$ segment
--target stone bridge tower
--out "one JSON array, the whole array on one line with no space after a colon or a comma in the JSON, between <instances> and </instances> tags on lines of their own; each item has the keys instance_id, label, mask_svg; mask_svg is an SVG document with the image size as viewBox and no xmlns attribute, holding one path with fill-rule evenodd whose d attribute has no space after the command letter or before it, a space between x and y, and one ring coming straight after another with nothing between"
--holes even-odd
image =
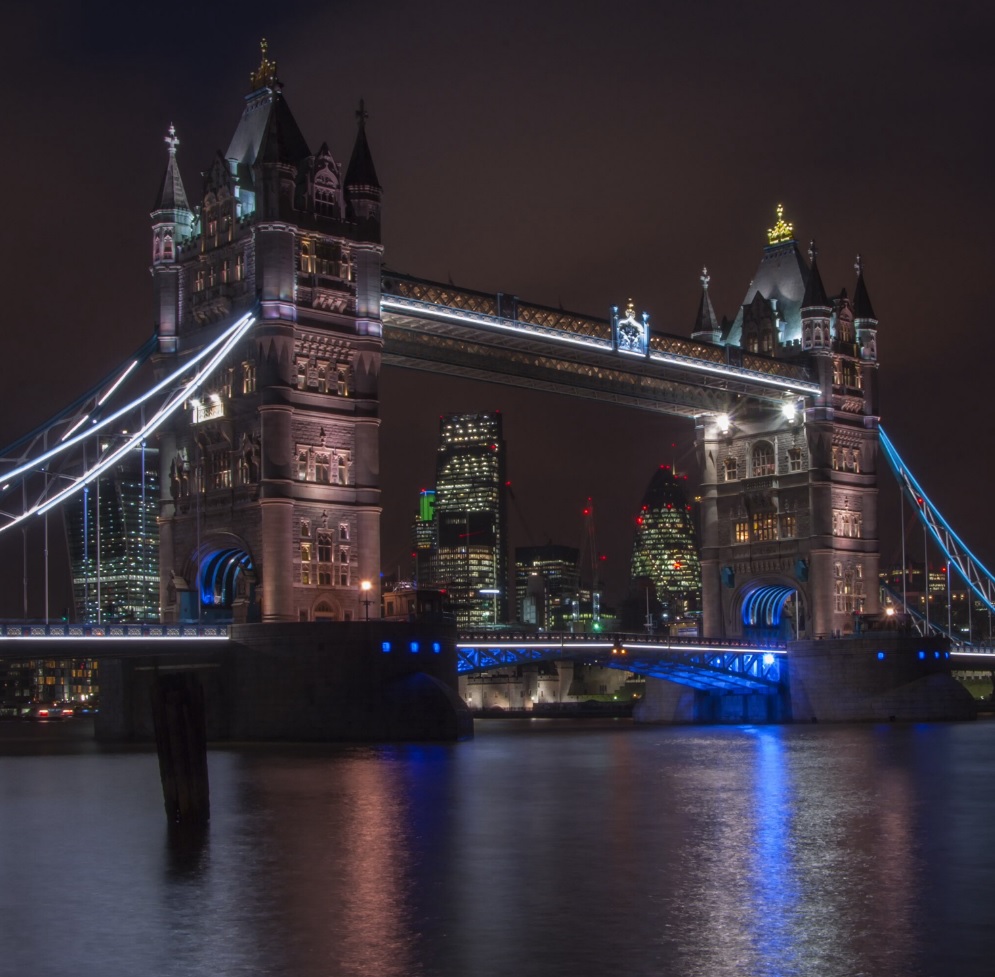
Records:
<instances>
[{"instance_id":1,"label":"stone bridge tower","mask_svg":"<svg viewBox=\"0 0 995 977\"><path fill-rule=\"evenodd\" d=\"M160 561L162 614L165 621L260 621L349 620L379 609L380 494L378 444L378 388L382 348L380 313L380 188L367 141L362 103L352 157L344 174L325 143L313 153L297 125L263 41L261 65L252 75L242 114L225 153L218 152L204 173L202 194L194 201L186 196L177 161L178 138L171 126L166 170L152 216L152 270L159 349L156 371L163 376L207 345L250 310L257 321L161 437ZM359 589L367 579L373 591Z\"/></svg>"},{"instance_id":2,"label":"stone bridge tower","mask_svg":"<svg viewBox=\"0 0 995 977\"><path fill-rule=\"evenodd\" d=\"M719 325L707 294L707 274L694 337L726 345L729 362L734 364L744 351L803 364L822 390L815 398L787 395L781 406L741 400L724 415L699 419L696 440L702 474L702 571L704 631L711 636L816 637L850 633L858 625L857 614L878 612L878 567L877 490L878 432L876 319L868 295L859 258L853 300L843 291L827 297L819 271L814 243L803 257L779 206L777 224L769 233L761 262L736 319Z\"/></svg>"}]
</instances>

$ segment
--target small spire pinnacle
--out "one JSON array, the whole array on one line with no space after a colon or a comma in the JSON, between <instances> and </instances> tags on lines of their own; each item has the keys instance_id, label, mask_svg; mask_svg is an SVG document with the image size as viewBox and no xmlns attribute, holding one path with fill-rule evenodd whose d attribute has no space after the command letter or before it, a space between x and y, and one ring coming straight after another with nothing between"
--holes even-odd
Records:
<instances>
[{"instance_id":1,"label":"small spire pinnacle","mask_svg":"<svg viewBox=\"0 0 995 977\"><path fill-rule=\"evenodd\" d=\"M808 252L808 256L810 261L814 262L817 256L818 252L814 239L810 241Z\"/></svg>"},{"instance_id":2,"label":"small spire pinnacle","mask_svg":"<svg viewBox=\"0 0 995 977\"><path fill-rule=\"evenodd\" d=\"M770 245L776 244L792 240L793 234L793 224L784 221L784 205L779 203L776 208L777 222L774 227L768 230L768 237Z\"/></svg>"},{"instance_id":3,"label":"small spire pinnacle","mask_svg":"<svg viewBox=\"0 0 995 977\"><path fill-rule=\"evenodd\" d=\"M855 261L854 268L858 276L862 275L862 258L860 254L858 254Z\"/></svg>"},{"instance_id":4,"label":"small spire pinnacle","mask_svg":"<svg viewBox=\"0 0 995 977\"><path fill-rule=\"evenodd\" d=\"M700 278L703 290L707 291L709 286L710 280L710 275L708 274L707 267L703 266L702 272Z\"/></svg>"},{"instance_id":5,"label":"small spire pinnacle","mask_svg":"<svg viewBox=\"0 0 995 977\"><path fill-rule=\"evenodd\" d=\"M168 134L164 139L164 140L167 145L170 156L175 156L177 146L179 145L180 141L176 134L175 126L171 123L169 127Z\"/></svg>"},{"instance_id":6,"label":"small spire pinnacle","mask_svg":"<svg viewBox=\"0 0 995 977\"><path fill-rule=\"evenodd\" d=\"M277 80L277 65L275 61L269 60L267 56L268 48L268 41L263 37L260 42L261 58L260 64L257 70L250 73L250 83L252 92L265 87L272 87Z\"/></svg>"},{"instance_id":7,"label":"small spire pinnacle","mask_svg":"<svg viewBox=\"0 0 995 977\"><path fill-rule=\"evenodd\" d=\"M369 115L365 108L365 102L363 98L360 98L359 106L355 114L358 121L358 125L360 129L365 129L365 122Z\"/></svg>"}]
</instances>

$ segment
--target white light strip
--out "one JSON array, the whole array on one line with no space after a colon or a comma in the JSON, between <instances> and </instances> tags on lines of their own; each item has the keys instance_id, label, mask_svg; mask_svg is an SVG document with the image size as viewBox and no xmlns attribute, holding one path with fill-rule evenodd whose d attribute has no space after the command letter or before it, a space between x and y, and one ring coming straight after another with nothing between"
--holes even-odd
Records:
<instances>
[{"instance_id":1,"label":"white light strip","mask_svg":"<svg viewBox=\"0 0 995 977\"><path fill-rule=\"evenodd\" d=\"M174 382L222 343L236 330L240 329L248 319L252 318L252 313L248 313L176 370L148 391L127 405L85 431L51 449L37 458L32 459L12 471L5 474L5 478L12 479L36 468L64 451L116 421ZM0 532L9 527L0 527Z\"/></svg>"},{"instance_id":2,"label":"white light strip","mask_svg":"<svg viewBox=\"0 0 995 977\"><path fill-rule=\"evenodd\" d=\"M787 655L787 650L760 646L743 646L713 645L705 643L689 644L656 644L630 643L627 648L625 643L620 647L611 642L556 642L545 643L528 641L510 642L485 642L457 642L457 650L487 650L492 649L509 650L524 649L540 651L574 650L579 651L609 650L618 647L620 652L624 649L627 654L634 654L640 651L694 652L739 653L761 653L777 655Z\"/></svg>"},{"instance_id":3,"label":"white light strip","mask_svg":"<svg viewBox=\"0 0 995 977\"><path fill-rule=\"evenodd\" d=\"M168 641L172 642L183 641L187 642L192 641L200 642L207 641L228 641L230 637L226 634L218 635L177 635L155 634L131 635L66 635L56 634L54 635L0 635L0 645L4 642L40 641L47 642L86 642L103 643L109 641L115 643Z\"/></svg>"},{"instance_id":4,"label":"white light strip","mask_svg":"<svg viewBox=\"0 0 995 977\"><path fill-rule=\"evenodd\" d=\"M89 418L90 414L85 414L64 434L60 441L64 441L68 438Z\"/></svg>"},{"instance_id":5,"label":"white light strip","mask_svg":"<svg viewBox=\"0 0 995 977\"><path fill-rule=\"evenodd\" d=\"M117 388L126 378L138 364L138 360L134 360L101 398L97 402L97 406L101 406L113 393Z\"/></svg>"},{"instance_id":6,"label":"white light strip","mask_svg":"<svg viewBox=\"0 0 995 977\"><path fill-rule=\"evenodd\" d=\"M443 318L466 324L547 339L552 342L567 343L608 352L614 348L610 341L578 336L545 326L526 327L483 313L467 314L416 300L403 300L386 296L381 299L381 307L395 311L420 313L428 317ZM710 361L650 350L649 360L678 367L776 387L800 393L819 394L822 387L811 381L779 377L746 369L717 364ZM625 350L617 351L643 359L643 354Z\"/></svg>"},{"instance_id":7,"label":"white light strip","mask_svg":"<svg viewBox=\"0 0 995 977\"><path fill-rule=\"evenodd\" d=\"M121 446L113 451L87 472L71 486L58 493L46 502L29 510L24 516L36 513L41 515L74 494L108 468L157 428L182 405L192 391L197 389L203 381L225 357L256 320L250 315L241 321L240 328L230 334L228 339L217 352L186 386L163 405L150 420ZM0 528L1 533L15 523Z\"/></svg>"}]
</instances>

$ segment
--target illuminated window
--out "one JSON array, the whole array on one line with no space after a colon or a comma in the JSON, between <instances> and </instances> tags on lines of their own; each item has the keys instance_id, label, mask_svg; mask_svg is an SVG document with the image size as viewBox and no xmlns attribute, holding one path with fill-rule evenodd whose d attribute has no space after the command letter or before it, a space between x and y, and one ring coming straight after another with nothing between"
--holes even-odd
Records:
<instances>
[{"instance_id":1,"label":"illuminated window","mask_svg":"<svg viewBox=\"0 0 995 977\"><path fill-rule=\"evenodd\" d=\"M339 369L337 373L337 393L342 396L348 395L347 376L345 369Z\"/></svg>"},{"instance_id":2,"label":"illuminated window","mask_svg":"<svg viewBox=\"0 0 995 977\"><path fill-rule=\"evenodd\" d=\"M780 534L781 538L794 538L797 534L797 529L796 516L793 514L785 514L781 516Z\"/></svg>"},{"instance_id":3,"label":"illuminated window","mask_svg":"<svg viewBox=\"0 0 995 977\"><path fill-rule=\"evenodd\" d=\"M338 459L338 477L337 484L342 485L346 485L348 482L348 464L346 459L344 456L340 455Z\"/></svg>"},{"instance_id":4,"label":"illuminated window","mask_svg":"<svg viewBox=\"0 0 995 977\"><path fill-rule=\"evenodd\" d=\"M776 518L774 513L756 513L753 517L753 539L758 542L774 540L777 539L777 531Z\"/></svg>"},{"instance_id":5,"label":"illuminated window","mask_svg":"<svg viewBox=\"0 0 995 977\"><path fill-rule=\"evenodd\" d=\"M349 523L340 523L339 528L339 541L348 541L350 537L349 527Z\"/></svg>"},{"instance_id":6,"label":"illuminated window","mask_svg":"<svg viewBox=\"0 0 995 977\"><path fill-rule=\"evenodd\" d=\"M738 521L735 525L735 540L740 543L749 542L749 523L746 521Z\"/></svg>"},{"instance_id":7,"label":"illuminated window","mask_svg":"<svg viewBox=\"0 0 995 977\"><path fill-rule=\"evenodd\" d=\"M234 376L234 368L223 368L220 374L220 391L223 396L231 399Z\"/></svg>"},{"instance_id":8,"label":"illuminated window","mask_svg":"<svg viewBox=\"0 0 995 977\"><path fill-rule=\"evenodd\" d=\"M319 452L315 454L315 480L319 483L324 484L328 484L330 480L330 453Z\"/></svg>"},{"instance_id":9,"label":"illuminated window","mask_svg":"<svg viewBox=\"0 0 995 977\"><path fill-rule=\"evenodd\" d=\"M173 260L174 254L173 239L170 234L166 234L163 240L162 255L163 259L169 261Z\"/></svg>"},{"instance_id":10,"label":"illuminated window","mask_svg":"<svg viewBox=\"0 0 995 977\"><path fill-rule=\"evenodd\" d=\"M240 253L236 256L235 263L235 281L240 281L244 280L244 255Z\"/></svg>"},{"instance_id":11,"label":"illuminated window","mask_svg":"<svg viewBox=\"0 0 995 977\"><path fill-rule=\"evenodd\" d=\"M297 461L297 475L299 480L304 481L308 480L310 453L309 449L303 448L298 450Z\"/></svg>"},{"instance_id":12,"label":"illuminated window","mask_svg":"<svg viewBox=\"0 0 995 977\"><path fill-rule=\"evenodd\" d=\"M307 275L313 275L316 271L315 241L306 238L301 240L301 256L300 260L301 268L301 273Z\"/></svg>"},{"instance_id":13,"label":"illuminated window","mask_svg":"<svg viewBox=\"0 0 995 977\"><path fill-rule=\"evenodd\" d=\"M789 472L797 472L802 470L802 450L796 447L788 449L788 456Z\"/></svg>"},{"instance_id":14,"label":"illuminated window","mask_svg":"<svg viewBox=\"0 0 995 977\"><path fill-rule=\"evenodd\" d=\"M256 386L256 368L254 362L250 361L245 361L242 365L242 390L243 394L249 394L255 392Z\"/></svg>"},{"instance_id":15,"label":"illuminated window","mask_svg":"<svg viewBox=\"0 0 995 977\"><path fill-rule=\"evenodd\" d=\"M229 280L229 269L230 267L229 262L227 259L221 262L220 270L221 274L221 281L223 284L227 284Z\"/></svg>"},{"instance_id":16,"label":"illuminated window","mask_svg":"<svg viewBox=\"0 0 995 977\"><path fill-rule=\"evenodd\" d=\"M773 446L768 442L762 441L756 443L753 447L751 455L752 477L775 475L775 456Z\"/></svg>"},{"instance_id":17,"label":"illuminated window","mask_svg":"<svg viewBox=\"0 0 995 977\"><path fill-rule=\"evenodd\" d=\"M217 283L217 269L215 265L211 264L208 269L208 287L213 288Z\"/></svg>"}]
</instances>

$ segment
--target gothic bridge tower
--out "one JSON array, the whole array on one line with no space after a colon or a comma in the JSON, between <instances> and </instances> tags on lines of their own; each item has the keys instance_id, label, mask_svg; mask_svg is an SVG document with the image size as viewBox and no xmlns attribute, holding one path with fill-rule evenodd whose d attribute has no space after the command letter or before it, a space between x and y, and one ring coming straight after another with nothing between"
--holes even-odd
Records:
<instances>
[{"instance_id":1,"label":"gothic bridge tower","mask_svg":"<svg viewBox=\"0 0 995 977\"><path fill-rule=\"evenodd\" d=\"M702 577L704 632L711 636L816 637L850 633L856 626L856 614L878 612L877 464L878 432L876 320L858 257L853 300L843 291L828 297L820 277L814 243L804 257L779 206L777 225L769 231L761 262L735 320L718 324L707 293L708 277L703 275L704 292L694 332L695 339L725 345L728 361L762 369L765 357L801 363L822 389L814 398L788 394L780 407L742 400L725 415L699 418L696 442L702 474Z\"/></svg>"},{"instance_id":2,"label":"gothic bridge tower","mask_svg":"<svg viewBox=\"0 0 995 977\"><path fill-rule=\"evenodd\" d=\"M202 195L188 199L178 169L176 132L170 127L166 170L152 216L152 267L160 376L197 353L250 310L257 320L161 437L160 561L162 614L165 621L358 619L364 611L378 609L380 522L378 386L382 352L380 207L381 191L367 141L362 103L354 147L345 175L325 144L312 153L291 112L263 41L262 58L227 150L216 154L203 175ZM362 580L371 581L373 593L361 593Z\"/></svg>"}]
</instances>

